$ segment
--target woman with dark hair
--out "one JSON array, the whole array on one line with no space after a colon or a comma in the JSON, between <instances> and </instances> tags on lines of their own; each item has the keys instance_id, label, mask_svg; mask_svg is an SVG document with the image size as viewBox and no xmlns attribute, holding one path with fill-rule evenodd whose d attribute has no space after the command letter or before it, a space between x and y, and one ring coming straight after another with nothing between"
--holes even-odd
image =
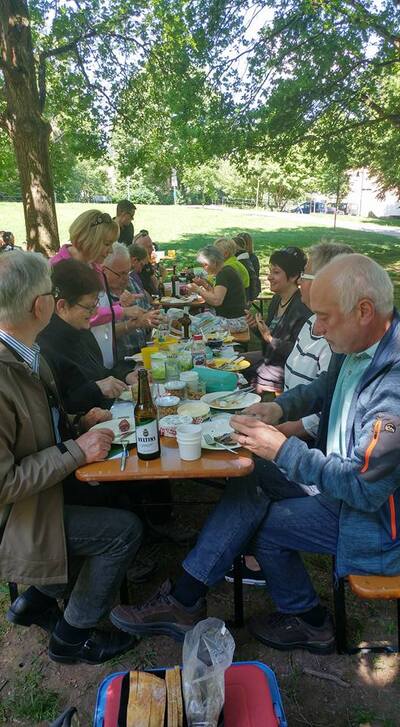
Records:
<instances>
[{"instance_id":1,"label":"woman with dark hair","mask_svg":"<svg viewBox=\"0 0 400 727\"><path fill-rule=\"evenodd\" d=\"M98 297L103 288L97 272L83 262L71 259L58 262L52 269L52 280L55 293L55 311L48 325L37 338L44 355L54 372L67 411L74 413L86 410L94 406L107 407L111 406L113 399L128 387L120 378L118 368L112 369L104 368L101 350L90 328L90 322L98 307ZM128 374L131 383L132 373Z\"/></svg>"},{"instance_id":2,"label":"woman with dark hair","mask_svg":"<svg viewBox=\"0 0 400 727\"><path fill-rule=\"evenodd\" d=\"M274 294L269 306L265 322L258 313L255 318L251 313L247 313L247 323L262 340L262 351L254 352L246 356L254 365L246 373L246 377L255 382L257 393L270 392L278 393L283 390L284 368L286 360L294 345L300 330L311 313L308 307L302 303L300 291L298 286L300 276L304 269L307 262L306 256L303 251L296 247L289 247L273 253L270 258L268 278L271 290Z\"/></svg>"}]
</instances>

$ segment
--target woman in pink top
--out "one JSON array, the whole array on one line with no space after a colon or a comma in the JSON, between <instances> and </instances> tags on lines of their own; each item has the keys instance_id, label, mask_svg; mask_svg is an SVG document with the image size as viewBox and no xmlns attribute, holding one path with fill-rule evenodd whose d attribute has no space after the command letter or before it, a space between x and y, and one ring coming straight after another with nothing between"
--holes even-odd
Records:
<instances>
[{"instance_id":1,"label":"woman in pink top","mask_svg":"<svg viewBox=\"0 0 400 727\"><path fill-rule=\"evenodd\" d=\"M109 214L93 209L82 213L74 220L69 229L70 243L62 246L56 255L51 258L50 264L54 265L60 261L71 258L89 264L99 275L103 288L105 288L105 281L101 266L104 260L111 250L113 244L119 237L119 225ZM91 320L91 327L105 324L112 321L112 314L110 306L100 306L96 314ZM121 320L125 314L122 307L119 303L113 303L113 309L115 320Z\"/></svg>"}]
</instances>

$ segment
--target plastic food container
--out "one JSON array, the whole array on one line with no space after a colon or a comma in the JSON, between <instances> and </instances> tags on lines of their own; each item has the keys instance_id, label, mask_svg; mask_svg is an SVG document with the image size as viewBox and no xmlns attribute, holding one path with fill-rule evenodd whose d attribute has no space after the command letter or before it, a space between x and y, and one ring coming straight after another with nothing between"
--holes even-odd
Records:
<instances>
[{"instance_id":1,"label":"plastic food container","mask_svg":"<svg viewBox=\"0 0 400 727\"><path fill-rule=\"evenodd\" d=\"M179 397L179 399L184 399L186 395L186 385L185 381L177 380L169 381L165 384L165 389L166 393L170 396Z\"/></svg>"},{"instance_id":2,"label":"plastic food container","mask_svg":"<svg viewBox=\"0 0 400 727\"><path fill-rule=\"evenodd\" d=\"M159 422L159 427L160 435L163 436L175 438L176 436L176 430L178 426L183 426L187 424L192 424L192 419L190 416L170 415L162 418Z\"/></svg>"},{"instance_id":3,"label":"plastic food container","mask_svg":"<svg viewBox=\"0 0 400 727\"><path fill-rule=\"evenodd\" d=\"M160 397L156 399L157 410L158 409L159 418L164 418L167 416L176 415L180 401L179 397L169 395L167 396Z\"/></svg>"},{"instance_id":4,"label":"plastic food container","mask_svg":"<svg viewBox=\"0 0 400 727\"><path fill-rule=\"evenodd\" d=\"M190 416L193 420L193 424L200 424L208 418L210 413L210 409L209 405L204 402L193 401L180 405L178 408L178 415L186 416Z\"/></svg>"}]
</instances>

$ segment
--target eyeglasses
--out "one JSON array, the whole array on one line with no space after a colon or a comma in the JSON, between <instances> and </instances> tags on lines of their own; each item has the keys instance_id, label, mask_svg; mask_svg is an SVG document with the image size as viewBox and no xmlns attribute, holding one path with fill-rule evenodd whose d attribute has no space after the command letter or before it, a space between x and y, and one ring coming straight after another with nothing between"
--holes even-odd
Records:
<instances>
[{"instance_id":1,"label":"eyeglasses","mask_svg":"<svg viewBox=\"0 0 400 727\"><path fill-rule=\"evenodd\" d=\"M42 293L36 296L35 297L32 303L32 305L29 311L31 314L39 297L46 296L51 296L55 299L54 300L60 297L60 292L58 288L57 287L53 287L51 291Z\"/></svg>"},{"instance_id":2,"label":"eyeglasses","mask_svg":"<svg viewBox=\"0 0 400 727\"><path fill-rule=\"evenodd\" d=\"M316 276L312 274L305 273L301 273L300 276L300 281L304 281L307 280L311 281L315 279Z\"/></svg>"},{"instance_id":3,"label":"eyeglasses","mask_svg":"<svg viewBox=\"0 0 400 727\"><path fill-rule=\"evenodd\" d=\"M79 307L80 307L90 313L94 313L97 309L100 303L99 299L98 297L94 304L88 306L78 303L75 304Z\"/></svg>"},{"instance_id":4,"label":"eyeglasses","mask_svg":"<svg viewBox=\"0 0 400 727\"><path fill-rule=\"evenodd\" d=\"M121 278L125 278L129 276L129 271L117 272L112 269L108 267L103 265L103 270L108 270L108 271L113 273L116 277Z\"/></svg>"},{"instance_id":5,"label":"eyeglasses","mask_svg":"<svg viewBox=\"0 0 400 727\"><path fill-rule=\"evenodd\" d=\"M112 220L111 216L107 213L101 213L96 216L94 220L91 224L90 227L94 227L104 223L110 223Z\"/></svg>"}]
</instances>

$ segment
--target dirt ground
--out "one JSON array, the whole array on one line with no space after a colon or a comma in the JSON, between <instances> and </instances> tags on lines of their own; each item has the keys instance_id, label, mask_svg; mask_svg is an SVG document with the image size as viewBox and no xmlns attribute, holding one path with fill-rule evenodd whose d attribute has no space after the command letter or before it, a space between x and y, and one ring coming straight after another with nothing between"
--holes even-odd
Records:
<instances>
[{"instance_id":1,"label":"dirt ground","mask_svg":"<svg viewBox=\"0 0 400 727\"><path fill-rule=\"evenodd\" d=\"M278 680L289 727L400 727L400 655L315 656L301 651L286 653L269 649L252 638L244 629L231 629L236 642L235 660L260 660L273 669ZM134 650L120 660L100 667L58 665L47 658L47 636L37 626L27 629L12 627L3 617L8 604L4 586L0 601L0 725L28 727L44 727L49 721L29 716L37 712L37 696L42 696L49 710L56 714L71 705L78 707L81 727L91 727L97 687L106 675L115 671L180 664L182 646L165 637L143 638ZM358 643L370 639L396 639L396 616L394 603L364 602L348 595L349 637ZM174 487L177 518L183 522L199 528L210 506L190 505L191 501L215 500L219 493L206 486L178 482ZM168 576L176 576L186 549L172 544L161 544L158 549L159 571L148 584L131 589L131 602L141 602ZM323 602L331 606L330 558L307 556L307 561ZM229 619L233 614L232 586L224 582L210 592L208 599L209 615ZM245 615L274 608L263 589L245 587Z\"/></svg>"}]
</instances>

